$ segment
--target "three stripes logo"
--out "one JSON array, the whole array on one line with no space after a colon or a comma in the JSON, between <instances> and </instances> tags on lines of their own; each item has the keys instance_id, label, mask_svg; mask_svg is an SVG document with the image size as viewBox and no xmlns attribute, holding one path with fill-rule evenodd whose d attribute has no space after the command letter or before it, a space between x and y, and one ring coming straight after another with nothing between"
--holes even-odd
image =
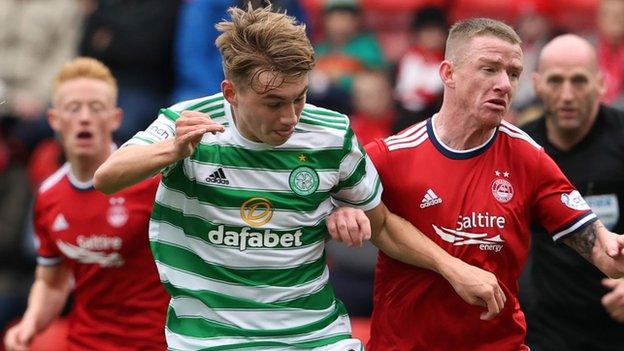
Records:
<instances>
[{"instance_id":1,"label":"three stripes logo","mask_svg":"<svg viewBox=\"0 0 624 351\"><path fill-rule=\"evenodd\" d=\"M229 180L227 179L225 174L222 168L218 168L216 171L209 175L206 179L207 182L225 185L229 185Z\"/></svg>"},{"instance_id":2,"label":"three stripes logo","mask_svg":"<svg viewBox=\"0 0 624 351\"><path fill-rule=\"evenodd\" d=\"M424 209L425 208L436 205L442 203L442 199L435 194L432 189L428 189L421 201L420 208Z\"/></svg>"}]
</instances>

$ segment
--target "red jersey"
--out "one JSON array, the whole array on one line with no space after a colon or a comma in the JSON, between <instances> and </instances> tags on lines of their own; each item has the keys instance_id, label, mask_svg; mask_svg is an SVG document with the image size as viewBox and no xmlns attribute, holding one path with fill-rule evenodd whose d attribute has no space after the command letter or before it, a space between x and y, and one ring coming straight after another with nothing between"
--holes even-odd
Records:
<instances>
[{"instance_id":1,"label":"red jersey","mask_svg":"<svg viewBox=\"0 0 624 351\"><path fill-rule=\"evenodd\" d=\"M407 350L499 351L528 349L524 344L526 325L517 297L518 288L517 281L527 258L530 239L530 225L533 219L541 223L557 241L580 228L593 222L596 218L583 199L541 147L519 129L504 121L487 142L476 148L464 151L452 150L437 140L431 118L391 137L368 144L366 148L380 175L384 188L383 201L391 211L411 222L438 245L457 258L495 274L508 299L502 312L491 321L483 321L479 318L484 309L464 302L445 279L437 273L405 264L380 253L375 275L374 304L369 349L373 351Z\"/></svg>"},{"instance_id":2,"label":"red jersey","mask_svg":"<svg viewBox=\"0 0 624 351\"><path fill-rule=\"evenodd\" d=\"M152 178L114 194L107 195L95 190L90 183L81 183L72 176L68 163L41 184L36 200L34 216L36 234L39 240L38 265L54 265L64 261L72 271L75 280L74 291L74 304L69 316L69 350L166 350L164 334L165 316L169 297L161 284L149 246L148 229L149 219L159 178Z\"/></svg>"}]
</instances>

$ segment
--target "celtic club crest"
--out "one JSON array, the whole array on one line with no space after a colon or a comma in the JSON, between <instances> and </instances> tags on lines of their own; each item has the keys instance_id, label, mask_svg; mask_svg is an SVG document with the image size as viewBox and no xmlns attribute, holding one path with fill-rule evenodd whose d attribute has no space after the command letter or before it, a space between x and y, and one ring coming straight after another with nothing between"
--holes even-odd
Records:
<instances>
[{"instance_id":1,"label":"celtic club crest","mask_svg":"<svg viewBox=\"0 0 624 351\"><path fill-rule=\"evenodd\" d=\"M305 166L300 166L292 171L289 178L289 184L292 191L299 195L304 196L314 193L318 189L319 185L319 178L317 172L313 169L309 167Z\"/></svg>"}]
</instances>

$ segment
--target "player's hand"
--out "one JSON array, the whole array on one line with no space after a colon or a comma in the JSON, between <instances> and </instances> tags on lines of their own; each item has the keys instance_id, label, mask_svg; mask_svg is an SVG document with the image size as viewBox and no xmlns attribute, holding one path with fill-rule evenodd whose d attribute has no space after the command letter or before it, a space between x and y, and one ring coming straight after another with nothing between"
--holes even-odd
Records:
<instances>
[{"instance_id":1,"label":"player's hand","mask_svg":"<svg viewBox=\"0 0 624 351\"><path fill-rule=\"evenodd\" d=\"M624 277L624 235L618 235L607 230L601 223L597 223L595 227L597 231L597 237L596 244L592 251L592 257L595 265L610 278L620 278Z\"/></svg>"},{"instance_id":2,"label":"player's hand","mask_svg":"<svg viewBox=\"0 0 624 351\"><path fill-rule=\"evenodd\" d=\"M603 279L602 283L606 288L610 289L610 292L604 295L601 301L603 305L611 317L617 322L624 323L624 279Z\"/></svg>"},{"instance_id":3,"label":"player's hand","mask_svg":"<svg viewBox=\"0 0 624 351\"><path fill-rule=\"evenodd\" d=\"M36 334L36 328L32 323L28 323L23 320L17 324L9 329L6 333L4 339L4 345L7 351L28 351L29 346L33 339Z\"/></svg>"},{"instance_id":4,"label":"player's hand","mask_svg":"<svg viewBox=\"0 0 624 351\"><path fill-rule=\"evenodd\" d=\"M327 217L326 222L329 233L334 240L341 242L343 242L349 246L354 245L358 247L362 246L364 240L369 240L371 236L371 229L370 222L363 210L349 207L338 207Z\"/></svg>"},{"instance_id":5,"label":"player's hand","mask_svg":"<svg viewBox=\"0 0 624 351\"><path fill-rule=\"evenodd\" d=\"M224 128L222 125L211 120L208 114L195 111L183 111L180 116L176 121L176 125L175 148L180 160L191 155L197 145L201 140L204 134L209 132L214 134L218 132L223 132Z\"/></svg>"},{"instance_id":6,"label":"player's hand","mask_svg":"<svg viewBox=\"0 0 624 351\"><path fill-rule=\"evenodd\" d=\"M442 273L452 286L458 295L469 304L486 307L488 311L481 313L480 320L490 320L500 313L503 309L506 302L506 296L495 275L490 272L456 259L449 263Z\"/></svg>"}]
</instances>

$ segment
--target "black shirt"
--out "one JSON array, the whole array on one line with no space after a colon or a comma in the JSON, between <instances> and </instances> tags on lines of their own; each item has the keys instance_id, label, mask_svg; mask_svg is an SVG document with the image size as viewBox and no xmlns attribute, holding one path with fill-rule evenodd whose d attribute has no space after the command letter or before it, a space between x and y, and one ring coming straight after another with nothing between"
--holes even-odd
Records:
<instances>
[{"instance_id":1,"label":"black shirt","mask_svg":"<svg viewBox=\"0 0 624 351\"><path fill-rule=\"evenodd\" d=\"M624 350L624 324L617 323L610 317L601 303L601 298L609 291L600 284L605 275L565 244L556 244L543 228L534 227L530 263L521 282L526 305L525 311L528 325L527 342L532 351L551 350L592 350ZM624 112L601 105L594 125L586 137L569 151L558 150L547 141L545 120L544 116L524 126L524 130L543 147L583 196L608 229L621 234L624 228L624 212L620 212L624 205Z\"/></svg>"}]
</instances>

